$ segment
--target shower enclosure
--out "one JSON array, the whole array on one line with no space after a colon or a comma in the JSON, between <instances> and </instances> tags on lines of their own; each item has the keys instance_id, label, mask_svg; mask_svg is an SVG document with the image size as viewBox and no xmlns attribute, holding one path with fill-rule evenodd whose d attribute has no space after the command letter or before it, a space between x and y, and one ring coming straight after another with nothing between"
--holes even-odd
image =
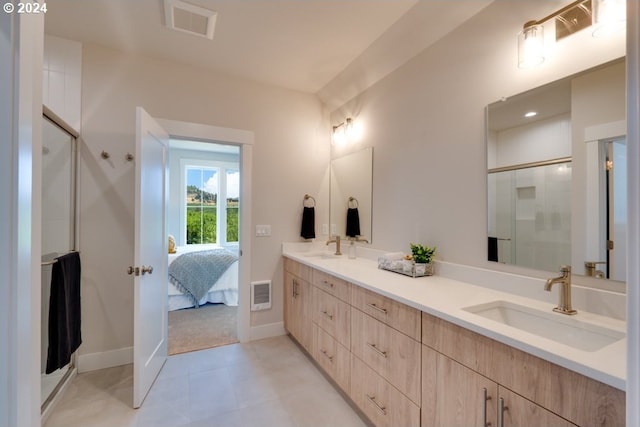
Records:
<instances>
[{"instance_id":1,"label":"shower enclosure","mask_svg":"<svg viewBox=\"0 0 640 427\"><path fill-rule=\"evenodd\" d=\"M49 374L45 373L48 347L49 305L52 267L58 256L77 250L77 208L76 197L77 167L77 141L78 133L46 107L43 107L42 164L42 245L41 273L42 277L41 326L41 410L44 415L50 407L58 393L75 373L75 355L68 365Z\"/></svg>"}]
</instances>

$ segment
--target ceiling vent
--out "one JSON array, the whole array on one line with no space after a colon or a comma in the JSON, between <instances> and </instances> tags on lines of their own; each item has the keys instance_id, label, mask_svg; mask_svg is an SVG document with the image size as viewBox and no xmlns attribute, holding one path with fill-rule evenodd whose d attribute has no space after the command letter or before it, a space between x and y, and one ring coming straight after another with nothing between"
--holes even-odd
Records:
<instances>
[{"instance_id":1,"label":"ceiling vent","mask_svg":"<svg viewBox=\"0 0 640 427\"><path fill-rule=\"evenodd\" d=\"M164 0L165 18L165 23L168 28L213 40L214 29L216 21L217 13L211 10L179 0Z\"/></svg>"}]
</instances>

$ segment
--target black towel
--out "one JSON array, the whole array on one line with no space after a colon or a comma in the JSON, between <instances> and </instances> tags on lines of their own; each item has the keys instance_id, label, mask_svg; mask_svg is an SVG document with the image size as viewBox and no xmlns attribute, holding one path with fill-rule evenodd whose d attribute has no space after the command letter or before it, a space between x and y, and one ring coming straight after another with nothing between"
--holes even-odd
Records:
<instances>
[{"instance_id":1,"label":"black towel","mask_svg":"<svg viewBox=\"0 0 640 427\"><path fill-rule=\"evenodd\" d=\"M498 241L496 237L488 237L488 260L497 262L498 260Z\"/></svg>"},{"instance_id":2,"label":"black towel","mask_svg":"<svg viewBox=\"0 0 640 427\"><path fill-rule=\"evenodd\" d=\"M301 237L306 239L310 239L315 238L315 207L308 207L304 206L303 211L301 229Z\"/></svg>"},{"instance_id":3,"label":"black towel","mask_svg":"<svg viewBox=\"0 0 640 427\"><path fill-rule=\"evenodd\" d=\"M81 266L78 252L71 252L57 258L57 262L53 264L52 271L49 316L49 326L48 330L49 342L46 372L48 374L67 365L70 361L71 354L82 344L81 333L81 317L80 288Z\"/></svg>"},{"instance_id":4,"label":"black towel","mask_svg":"<svg viewBox=\"0 0 640 427\"><path fill-rule=\"evenodd\" d=\"M356 208L348 208L347 212L346 227L346 236L351 237L356 237L360 235L360 225L358 209Z\"/></svg>"}]
</instances>

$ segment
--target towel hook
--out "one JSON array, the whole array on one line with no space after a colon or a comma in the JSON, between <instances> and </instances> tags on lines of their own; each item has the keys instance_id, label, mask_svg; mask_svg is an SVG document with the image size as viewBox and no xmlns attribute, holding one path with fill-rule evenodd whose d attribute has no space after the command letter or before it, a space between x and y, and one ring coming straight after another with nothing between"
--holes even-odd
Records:
<instances>
[{"instance_id":1,"label":"towel hook","mask_svg":"<svg viewBox=\"0 0 640 427\"><path fill-rule=\"evenodd\" d=\"M106 159L105 160L110 158L110 154L107 152L103 150L101 153L101 154L102 159Z\"/></svg>"},{"instance_id":2,"label":"towel hook","mask_svg":"<svg viewBox=\"0 0 640 427\"><path fill-rule=\"evenodd\" d=\"M349 207L352 208L357 208L359 207L359 203L357 199L355 197L351 196L349 198ZM355 203L355 206L352 206L353 203Z\"/></svg>"},{"instance_id":3,"label":"towel hook","mask_svg":"<svg viewBox=\"0 0 640 427\"><path fill-rule=\"evenodd\" d=\"M314 197L308 194L305 194L303 201L303 206L308 207L315 207L316 203L316 201ZM308 206L304 203L308 202L309 199L311 199L313 203L311 206Z\"/></svg>"}]
</instances>

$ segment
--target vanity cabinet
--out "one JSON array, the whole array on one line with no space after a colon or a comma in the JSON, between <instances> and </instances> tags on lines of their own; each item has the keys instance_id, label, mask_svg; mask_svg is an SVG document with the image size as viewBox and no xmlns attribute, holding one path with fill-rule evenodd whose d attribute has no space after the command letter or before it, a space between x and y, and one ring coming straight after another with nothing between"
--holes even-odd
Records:
<instances>
[{"instance_id":1,"label":"vanity cabinet","mask_svg":"<svg viewBox=\"0 0 640 427\"><path fill-rule=\"evenodd\" d=\"M418 404L420 400L421 347L419 342L362 312L357 309L352 308L352 336L351 349L353 356L357 357L414 402Z\"/></svg>"},{"instance_id":2,"label":"vanity cabinet","mask_svg":"<svg viewBox=\"0 0 640 427\"><path fill-rule=\"evenodd\" d=\"M500 426L534 425L539 426L625 426L625 393L612 387L430 315L423 312L422 342L423 384L422 419L423 425L481 425L481 423L473 424L483 412L483 388L487 389L489 399L486 403L487 417L495 415L496 425ZM500 411L500 400L506 409Z\"/></svg>"},{"instance_id":3,"label":"vanity cabinet","mask_svg":"<svg viewBox=\"0 0 640 427\"><path fill-rule=\"evenodd\" d=\"M423 350L423 399L422 426L495 426L502 427L535 425L541 427L575 427L575 425L538 405L499 385L495 382L424 345Z\"/></svg>"},{"instance_id":4,"label":"vanity cabinet","mask_svg":"<svg viewBox=\"0 0 640 427\"><path fill-rule=\"evenodd\" d=\"M351 313L351 307L347 303L320 289L314 286L313 293L313 303L314 307L313 316L313 320L316 325L327 332L331 336L336 339L339 343L348 348L351 342L351 327L350 323Z\"/></svg>"},{"instance_id":5,"label":"vanity cabinet","mask_svg":"<svg viewBox=\"0 0 640 427\"><path fill-rule=\"evenodd\" d=\"M420 427L420 407L409 399L376 372L357 357L352 354L352 376L350 397L376 427Z\"/></svg>"},{"instance_id":6,"label":"vanity cabinet","mask_svg":"<svg viewBox=\"0 0 640 427\"><path fill-rule=\"evenodd\" d=\"M351 289L351 284L344 280L331 275L322 271L312 269L312 281L313 285L326 292L349 304L350 303Z\"/></svg>"},{"instance_id":7,"label":"vanity cabinet","mask_svg":"<svg viewBox=\"0 0 640 427\"><path fill-rule=\"evenodd\" d=\"M387 297L285 257L284 266L285 310L284 315L285 327L322 369L368 418L375 425L380 427L403 426L499 426L587 426L616 427L625 425L625 392L607 385L403 304Z\"/></svg>"},{"instance_id":8,"label":"vanity cabinet","mask_svg":"<svg viewBox=\"0 0 640 427\"><path fill-rule=\"evenodd\" d=\"M361 287L353 286L351 294L351 302L353 306L361 311L401 332L417 341L421 340L421 311Z\"/></svg>"},{"instance_id":9,"label":"vanity cabinet","mask_svg":"<svg viewBox=\"0 0 640 427\"><path fill-rule=\"evenodd\" d=\"M309 281L311 270L309 267L285 258L284 279L284 290L285 294L284 303L284 322L285 328L308 352L312 352L313 348L313 324L309 314L312 310L312 287Z\"/></svg>"}]
</instances>

